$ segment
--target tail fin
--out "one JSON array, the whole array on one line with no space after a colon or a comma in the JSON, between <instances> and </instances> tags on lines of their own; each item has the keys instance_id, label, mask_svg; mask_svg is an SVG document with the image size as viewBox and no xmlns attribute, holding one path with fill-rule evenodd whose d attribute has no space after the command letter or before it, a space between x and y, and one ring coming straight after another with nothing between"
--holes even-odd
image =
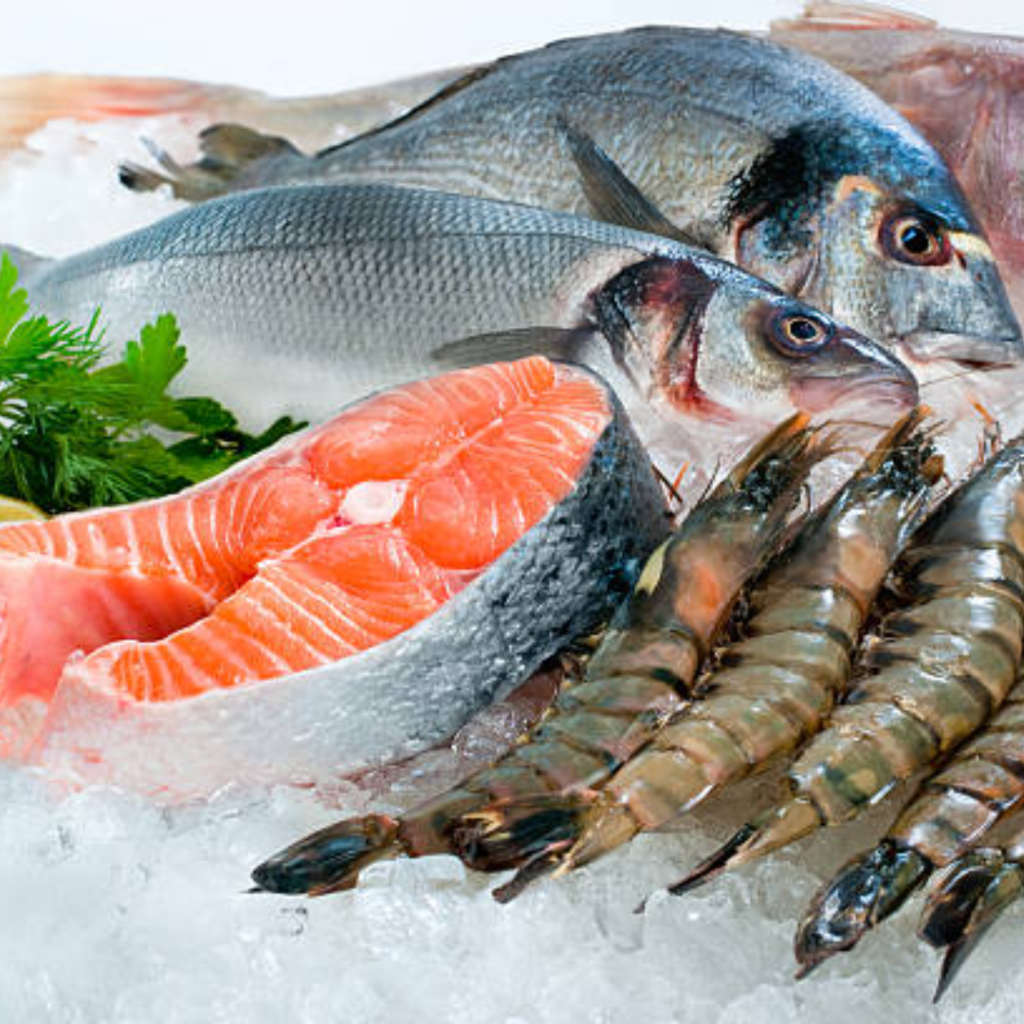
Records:
<instances>
[{"instance_id":1,"label":"tail fin","mask_svg":"<svg viewBox=\"0 0 1024 1024\"><path fill-rule=\"evenodd\" d=\"M822 825L822 819L812 804L797 798L777 808L770 809L739 829L729 840L696 867L687 877L667 888L672 895L683 895L727 871L761 857L811 833Z\"/></svg>"},{"instance_id":2,"label":"tail fin","mask_svg":"<svg viewBox=\"0 0 1024 1024\"><path fill-rule=\"evenodd\" d=\"M799 967L798 977L804 977L819 964L837 953L852 949L869 930L896 911L929 875L932 866L913 849L890 840L885 840L875 848L849 861L815 896L798 929L794 945Z\"/></svg>"},{"instance_id":3,"label":"tail fin","mask_svg":"<svg viewBox=\"0 0 1024 1024\"><path fill-rule=\"evenodd\" d=\"M918 926L918 935L935 948L946 950L933 1002L938 1002L976 945L1004 910L1024 893L1024 867L1007 859L999 849L975 849L958 859L939 879L929 896Z\"/></svg>"},{"instance_id":4,"label":"tail fin","mask_svg":"<svg viewBox=\"0 0 1024 1024\"><path fill-rule=\"evenodd\" d=\"M257 891L291 894L319 895L354 887L360 871L375 861L396 856L406 851L398 836L399 823L385 815L368 815L361 818L347 819L307 836L265 861L251 872Z\"/></svg>"},{"instance_id":5,"label":"tail fin","mask_svg":"<svg viewBox=\"0 0 1024 1024\"><path fill-rule=\"evenodd\" d=\"M40 256L15 246L0 243L0 256L5 255L9 258L18 272L18 278L19 286L26 286L31 283L31 278L41 269L53 261L48 257Z\"/></svg>"},{"instance_id":6,"label":"tail fin","mask_svg":"<svg viewBox=\"0 0 1024 1024\"><path fill-rule=\"evenodd\" d=\"M243 177L253 184L260 168L277 159L284 157L305 158L303 154L286 139L265 134L238 124L217 124L204 129L199 136L201 156L197 162L183 166L152 142L145 143L160 170L152 169L130 162L121 163L118 170L120 182L133 191L150 191L167 184L176 198L188 201L203 201L235 190Z\"/></svg>"},{"instance_id":7,"label":"tail fin","mask_svg":"<svg viewBox=\"0 0 1024 1024\"><path fill-rule=\"evenodd\" d=\"M30 135L51 120L62 118L91 122L120 117L143 117L167 114L200 112L249 94L233 87L216 86L172 79L43 74L3 76L0 80L0 153L20 147Z\"/></svg>"}]
</instances>

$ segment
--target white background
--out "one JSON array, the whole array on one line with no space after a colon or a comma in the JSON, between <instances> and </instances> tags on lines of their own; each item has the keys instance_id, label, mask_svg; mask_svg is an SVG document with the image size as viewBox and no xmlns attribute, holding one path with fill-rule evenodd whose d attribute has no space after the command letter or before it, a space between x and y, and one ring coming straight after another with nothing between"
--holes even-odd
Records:
<instances>
[{"instance_id":1,"label":"white background","mask_svg":"<svg viewBox=\"0 0 1024 1024\"><path fill-rule=\"evenodd\" d=\"M796 14L801 0L531 0L499 4L465 0L379 0L375 4L360 0L270 0L6 0L0 41L0 75L45 70L184 77L252 86L283 94L324 92L421 71L477 61L537 45L557 37L645 23L672 23L764 29L771 18ZM917 0L914 9L947 25L1024 36L1024 4L1019 0Z\"/></svg>"}]
</instances>

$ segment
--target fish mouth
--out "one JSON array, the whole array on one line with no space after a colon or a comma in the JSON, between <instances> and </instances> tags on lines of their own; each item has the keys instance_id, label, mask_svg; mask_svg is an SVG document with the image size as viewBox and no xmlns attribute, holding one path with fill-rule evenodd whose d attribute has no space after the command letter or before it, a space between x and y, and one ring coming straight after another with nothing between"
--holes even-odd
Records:
<instances>
[{"instance_id":1,"label":"fish mouth","mask_svg":"<svg viewBox=\"0 0 1024 1024\"><path fill-rule=\"evenodd\" d=\"M845 381L827 377L810 378L800 382L793 390L792 397L797 407L812 414L829 412L836 408L860 405L884 409L886 417L893 412L902 412L918 404L919 396L918 381L908 369L905 374L896 374L881 376L867 374Z\"/></svg>"},{"instance_id":2,"label":"fish mouth","mask_svg":"<svg viewBox=\"0 0 1024 1024\"><path fill-rule=\"evenodd\" d=\"M913 360L923 363L941 360L953 361L969 369L983 370L1017 365L1024 360L1024 343L1020 331L1000 336L982 336L936 330L917 330L900 336L898 340Z\"/></svg>"}]
</instances>

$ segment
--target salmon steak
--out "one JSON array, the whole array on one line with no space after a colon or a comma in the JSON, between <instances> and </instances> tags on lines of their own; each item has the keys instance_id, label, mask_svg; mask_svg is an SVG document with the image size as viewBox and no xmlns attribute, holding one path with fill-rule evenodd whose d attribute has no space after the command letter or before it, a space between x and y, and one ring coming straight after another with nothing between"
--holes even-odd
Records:
<instances>
[{"instance_id":1,"label":"salmon steak","mask_svg":"<svg viewBox=\"0 0 1024 1024\"><path fill-rule=\"evenodd\" d=\"M98 782L180 797L205 794L230 782L305 784L414 753L448 737L477 710L503 696L564 643L598 624L630 586L640 562L666 534L670 523L648 460L611 391L591 372L536 357L457 372L377 394L214 479L168 498L0 527L0 741L8 757L23 758L74 784Z\"/></svg>"}]
</instances>

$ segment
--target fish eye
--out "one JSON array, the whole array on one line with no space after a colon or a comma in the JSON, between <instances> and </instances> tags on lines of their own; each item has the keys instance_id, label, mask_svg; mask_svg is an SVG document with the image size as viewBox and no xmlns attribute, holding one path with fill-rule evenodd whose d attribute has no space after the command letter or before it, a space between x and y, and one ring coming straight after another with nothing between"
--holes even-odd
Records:
<instances>
[{"instance_id":1,"label":"fish eye","mask_svg":"<svg viewBox=\"0 0 1024 1024\"><path fill-rule=\"evenodd\" d=\"M799 357L809 355L819 350L831 341L834 335L834 327L826 320L802 310L798 312L782 309L773 313L768 324L769 335L776 347L788 355Z\"/></svg>"},{"instance_id":2,"label":"fish eye","mask_svg":"<svg viewBox=\"0 0 1024 1024\"><path fill-rule=\"evenodd\" d=\"M907 264L921 266L936 266L948 263L952 254L948 234L944 227L931 217L917 212L901 211L887 216L881 225L880 236L883 249L892 258Z\"/></svg>"}]
</instances>

